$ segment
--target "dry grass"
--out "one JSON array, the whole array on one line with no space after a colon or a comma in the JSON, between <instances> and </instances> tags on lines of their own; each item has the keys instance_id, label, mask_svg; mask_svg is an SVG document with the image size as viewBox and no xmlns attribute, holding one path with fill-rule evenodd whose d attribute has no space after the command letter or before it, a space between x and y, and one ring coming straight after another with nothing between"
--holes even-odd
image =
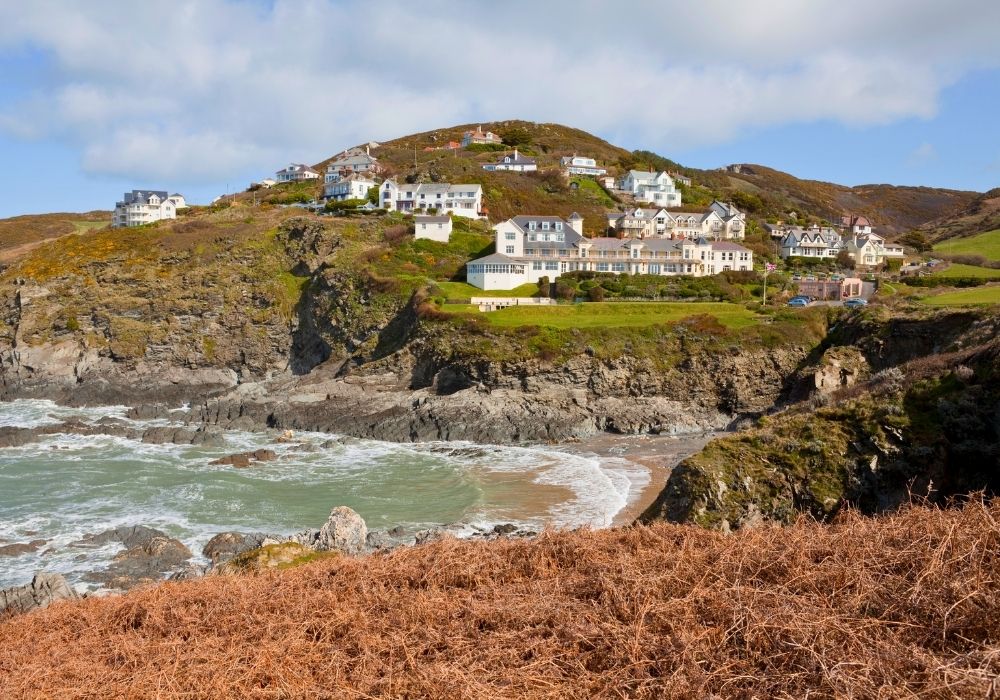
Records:
<instances>
[{"instance_id":1,"label":"dry grass","mask_svg":"<svg viewBox=\"0 0 1000 700\"><path fill-rule=\"evenodd\" d=\"M537 541L468 542L448 540L379 557L321 562L286 572L168 584L120 597L59 606L0 624L0 697L503 698L611 698L996 697L1000 689L1000 505L973 504L946 511L918 508L875 520L848 513L829 527L803 521L791 527L742 531L729 536L688 526L661 525L607 531L545 534Z\"/></svg>"}]
</instances>

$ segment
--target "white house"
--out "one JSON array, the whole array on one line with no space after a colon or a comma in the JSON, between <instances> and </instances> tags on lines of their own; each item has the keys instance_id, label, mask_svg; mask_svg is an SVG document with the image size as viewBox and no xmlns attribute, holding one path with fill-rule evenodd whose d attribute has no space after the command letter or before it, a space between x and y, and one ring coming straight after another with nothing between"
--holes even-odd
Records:
<instances>
[{"instance_id":1,"label":"white house","mask_svg":"<svg viewBox=\"0 0 1000 700\"><path fill-rule=\"evenodd\" d=\"M444 243L449 241L453 226L451 217L447 215L414 215L415 239L426 239Z\"/></svg>"},{"instance_id":2,"label":"white house","mask_svg":"<svg viewBox=\"0 0 1000 700\"><path fill-rule=\"evenodd\" d=\"M866 235L842 234L831 228L814 225L807 229L787 227L780 245L780 254L782 258L798 257L810 259L834 259L845 250L859 267L875 267L893 259L902 259L904 255L903 246L887 244L882 237L872 233Z\"/></svg>"},{"instance_id":3,"label":"white house","mask_svg":"<svg viewBox=\"0 0 1000 700\"><path fill-rule=\"evenodd\" d=\"M370 188L379 186L375 180L360 174L352 174L335 181L326 183L324 190L324 196L328 199L336 201L342 201L350 199L358 199L363 200L367 198Z\"/></svg>"},{"instance_id":4,"label":"white house","mask_svg":"<svg viewBox=\"0 0 1000 700\"><path fill-rule=\"evenodd\" d=\"M612 212L607 215L608 227L623 237L640 239L656 237L678 239L707 237L718 240L740 240L745 237L746 215L731 205L716 201L712 203L708 209L702 212L669 211L663 208L636 208L628 209L623 212Z\"/></svg>"},{"instance_id":5,"label":"white house","mask_svg":"<svg viewBox=\"0 0 1000 700\"><path fill-rule=\"evenodd\" d=\"M440 214L451 214L475 219L482 218L482 186L478 184L458 184L440 183L400 184L391 178L384 181L380 187L379 198L382 208L391 211L412 212L420 210L435 210Z\"/></svg>"},{"instance_id":6,"label":"white house","mask_svg":"<svg viewBox=\"0 0 1000 700\"><path fill-rule=\"evenodd\" d=\"M491 163L483 165L483 169L489 171L501 171L530 172L537 171L537 161L533 158L521 155L515 147L513 154L507 154L500 160L495 163Z\"/></svg>"},{"instance_id":7,"label":"white house","mask_svg":"<svg viewBox=\"0 0 1000 700\"><path fill-rule=\"evenodd\" d=\"M377 158L370 154L370 145L366 145L363 150L359 147L349 149L337 155L327 166L325 178L326 183L334 182L351 174L360 173L367 173L374 176L383 170Z\"/></svg>"},{"instance_id":8,"label":"white house","mask_svg":"<svg viewBox=\"0 0 1000 700\"><path fill-rule=\"evenodd\" d=\"M562 157L559 162L567 175L572 175L601 176L606 174L607 170L598 166L595 159L574 155L572 156Z\"/></svg>"},{"instance_id":9,"label":"white house","mask_svg":"<svg viewBox=\"0 0 1000 700\"><path fill-rule=\"evenodd\" d=\"M317 171L306 165L293 163L283 169L276 172L276 178L279 183L286 182L298 182L308 180L317 179L321 176Z\"/></svg>"},{"instance_id":10,"label":"white house","mask_svg":"<svg viewBox=\"0 0 1000 700\"><path fill-rule=\"evenodd\" d=\"M674 183L679 183L689 187L693 184L691 178L685 176L679 173L672 172L668 175L676 182Z\"/></svg>"},{"instance_id":11,"label":"white house","mask_svg":"<svg viewBox=\"0 0 1000 700\"><path fill-rule=\"evenodd\" d=\"M682 203L682 194L677 190L673 180L668 173L631 170L620 180L619 187L622 191L632 194L637 202L646 202L665 207L679 207Z\"/></svg>"},{"instance_id":12,"label":"white house","mask_svg":"<svg viewBox=\"0 0 1000 700\"><path fill-rule=\"evenodd\" d=\"M262 189L269 189L276 185L277 181L272 178L265 178L258 182L251 182L249 189L251 190L259 188Z\"/></svg>"},{"instance_id":13,"label":"white house","mask_svg":"<svg viewBox=\"0 0 1000 700\"><path fill-rule=\"evenodd\" d=\"M114 210L112 223L112 227L130 227L143 225L162 220L175 219L178 200L185 208L184 199L181 195L170 195L165 191L134 190L123 195L122 201L117 202Z\"/></svg>"},{"instance_id":14,"label":"white house","mask_svg":"<svg viewBox=\"0 0 1000 700\"><path fill-rule=\"evenodd\" d=\"M886 244L885 239L871 232L870 234L853 236L847 240L846 248L858 266L868 267L881 265L893 259L902 260L905 256L902 246Z\"/></svg>"},{"instance_id":15,"label":"white house","mask_svg":"<svg viewBox=\"0 0 1000 700\"><path fill-rule=\"evenodd\" d=\"M753 255L750 250L729 241L711 242L705 239L627 238L585 238L582 234L582 218L576 213L567 220L546 216L518 216L495 226L496 253L467 263L466 270L468 284L487 290L506 290L547 277L551 280L564 273L578 271L606 272L618 274L688 275L699 276L715 274L728 270L753 270Z\"/></svg>"},{"instance_id":16,"label":"white house","mask_svg":"<svg viewBox=\"0 0 1000 700\"><path fill-rule=\"evenodd\" d=\"M598 182L607 190L611 190L615 189L616 182L614 177L610 176L603 176L598 178Z\"/></svg>"},{"instance_id":17,"label":"white house","mask_svg":"<svg viewBox=\"0 0 1000 700\"><path fill-rule=\"evenodd\" d=\"M781 240L779 252L782 258L799 257L814 259L835 259L846 247L841 234L832 228L815 225L807 229L796 227L787 227Z\"/></svg>"},{"instance_id":18,"label":"white house","mask_svg":"<svg viewBox=\"0 0 1000 700\"><path fill-rule=\"evenodd\" d=\"M499 145L503 143L502 138L498 135L489 131L483 131L480 125L474 130L465 132L461 144L463 148L475 144L490 144Z\"/></svg>"},{"instance_id":19,"label":"white house","mask_svg":"<svg viewBox=\"0 0 1000 700\"><path fill-rule=\"evenodd\" d=\"M183 195L176 193L171 195L167 198L173 203L175 210L179 210L189 208Z\"/></svg>"}]
</instances>

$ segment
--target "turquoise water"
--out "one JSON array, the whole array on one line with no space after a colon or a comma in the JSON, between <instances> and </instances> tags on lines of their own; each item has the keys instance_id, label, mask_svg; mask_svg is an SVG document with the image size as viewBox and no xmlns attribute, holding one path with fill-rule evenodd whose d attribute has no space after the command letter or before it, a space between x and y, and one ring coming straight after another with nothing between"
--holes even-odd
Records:
<instances>
[{"instance_id":1,"label":"turquoise water","mask_svg":"<svg viewBox=\"0 0 1000 700\"><path fill-rule=\"evenodd\" d=\"M185 542L197 554L211 536L226 529L288 534L307 527L320 527L333 506L346 505L357 510L374 530L400 525L410 530L448 524L459 535L506 521L538 527L606 526L649 479L644 469L633 464L551 449L484 446L461 443L400 444L344 438L342 444L323 448L332 435L298 433L291 442L279 444L277 432L234 432L226 433L226 446L217 448L147 444L117 437L58 434L24 447L0 449L0 543L47 539L40 551L15 557L0 557L0 588L25 582L34 570L60 571L74 581L114 555L119 545L92 551L68 546L83 535L122 525L142 524L161 529ZM69 409L43 401L0 402L0 425L36 426L74 417L94 422L103 416L124 417L125 408ZM243 469L208 465L213 458L262 447L276 451L279 459ZM161 425L166 421L130 421L138 427Z\"/></svg>"}]
</instances>

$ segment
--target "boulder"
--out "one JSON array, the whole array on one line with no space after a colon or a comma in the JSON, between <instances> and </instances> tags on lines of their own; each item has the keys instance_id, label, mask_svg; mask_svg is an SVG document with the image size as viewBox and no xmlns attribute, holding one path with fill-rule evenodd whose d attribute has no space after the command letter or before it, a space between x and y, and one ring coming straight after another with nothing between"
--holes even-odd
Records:
<instances>
[{"instance_id":1,"label":"boulder","mask_svg":"<svg viewBox=\"0 0 1000 700\"><path fill-rule=\"evenodd\" d=\"M248 573L280 568L288 568L313 561L319 558L334 556L334 553L318 553L311 549L296 542L282 542L269 544L259 548L250 550L234 557L216 569L217 573L224 574Z\"/></svg>"},{"instance_id":2,"label":"boulder","mask_svg":"<svg viewBox=\"0 0 1000 700\"><path fill-rule=\"evenodd\" d=\"M154 537L167 538L166 533L146 526L136 525L134 526L124 526L104 531L95 535L86 535L82 539L72 543L72 546L85 547L101 546L113 542L118 542L122 544L128 549L146 546Z\"/></svg>"},{"instance_id":3,"label":"boulder","mask_svg":"<svg viewBox=\"0 0 1000 700\"><path fill-rule=\"evenodd\" d=\"M442 539L446 533L444 529L440 527L435 527L418 531L415 535L415 545L422 545Z\"/></svg>"},{"instance_id":4,"label":"boulder","mask_svg":"<svg viewBox=\"0 0 1000 700\"><path fill-rule=\"evenodd\" d=\"M124 590L143 584L158 581L188 567L188 562L193 554L182 542L159 533L151 536L146 532L141 531L125 539L127 548L116 555L110 565L105 570L88 573L84 578L89 581L99 583L109 588Z\"/></svg>"},{"instance_id":5,"label":"boulder","mask_svg":"<svg viewBox=\"0 0 1000 700\"><path fill-rule=\"evenodd\" d=\"M257 533L223 532L212 537L202 550L202 554L211 561L213 566L220 564L244 552L261 547L267 538L265 534Z\"/></svg>"},{"instance_id":6,"label":"boulder","mask_svg":"<svg viewBox=\"0 0 1000 700\"><path fill-rule=\"evenodd\" d=\"M366 546L369 551L386 551L394 547L394 543L386 532L382 531L370 531L366 537Z\"/></svg>"},{"instance_id":7,"label":"boulder","mask_svg":"<svg viewBox=\"0 0 1000 700\"><path fill-rule=\"evenodd\" d=\"M366 523L357 512L347 506L340 506L333 509L327 521L319 531L315 547L318 551L338 551L346 554L355 555L361 554L366 550L367 530Z\"/></svg>"},{"instance_id":8,"label":"boulder","mask_svg":"<svg viewBox=\"0 0 1000 700\"><path fill-rule=\"evenodd\" d=\"M10 615L23 614L35 609L44 608L57 601L78 599L80 597L61 575L43 572L35 573L31 583L21 586L0 590L0 618Z\"/></svg>"}]
</instances>

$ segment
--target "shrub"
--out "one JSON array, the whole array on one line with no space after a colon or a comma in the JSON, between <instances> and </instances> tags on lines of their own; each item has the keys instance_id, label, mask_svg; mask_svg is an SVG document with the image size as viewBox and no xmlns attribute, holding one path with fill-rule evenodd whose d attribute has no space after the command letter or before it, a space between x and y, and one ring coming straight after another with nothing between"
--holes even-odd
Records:
<instances>
[{"instance_id":1,"label":"shrub","mask_svg":"<svg viewBox=\"0 0 1000 700\"><path fill-rule=\"evenodd\" d=\"M605 297L605 291L602 287L598 285L593 287L589 289L587 295L589 300L593 302L600 302L604 301Z\"/></svg>"}]
</instances>

